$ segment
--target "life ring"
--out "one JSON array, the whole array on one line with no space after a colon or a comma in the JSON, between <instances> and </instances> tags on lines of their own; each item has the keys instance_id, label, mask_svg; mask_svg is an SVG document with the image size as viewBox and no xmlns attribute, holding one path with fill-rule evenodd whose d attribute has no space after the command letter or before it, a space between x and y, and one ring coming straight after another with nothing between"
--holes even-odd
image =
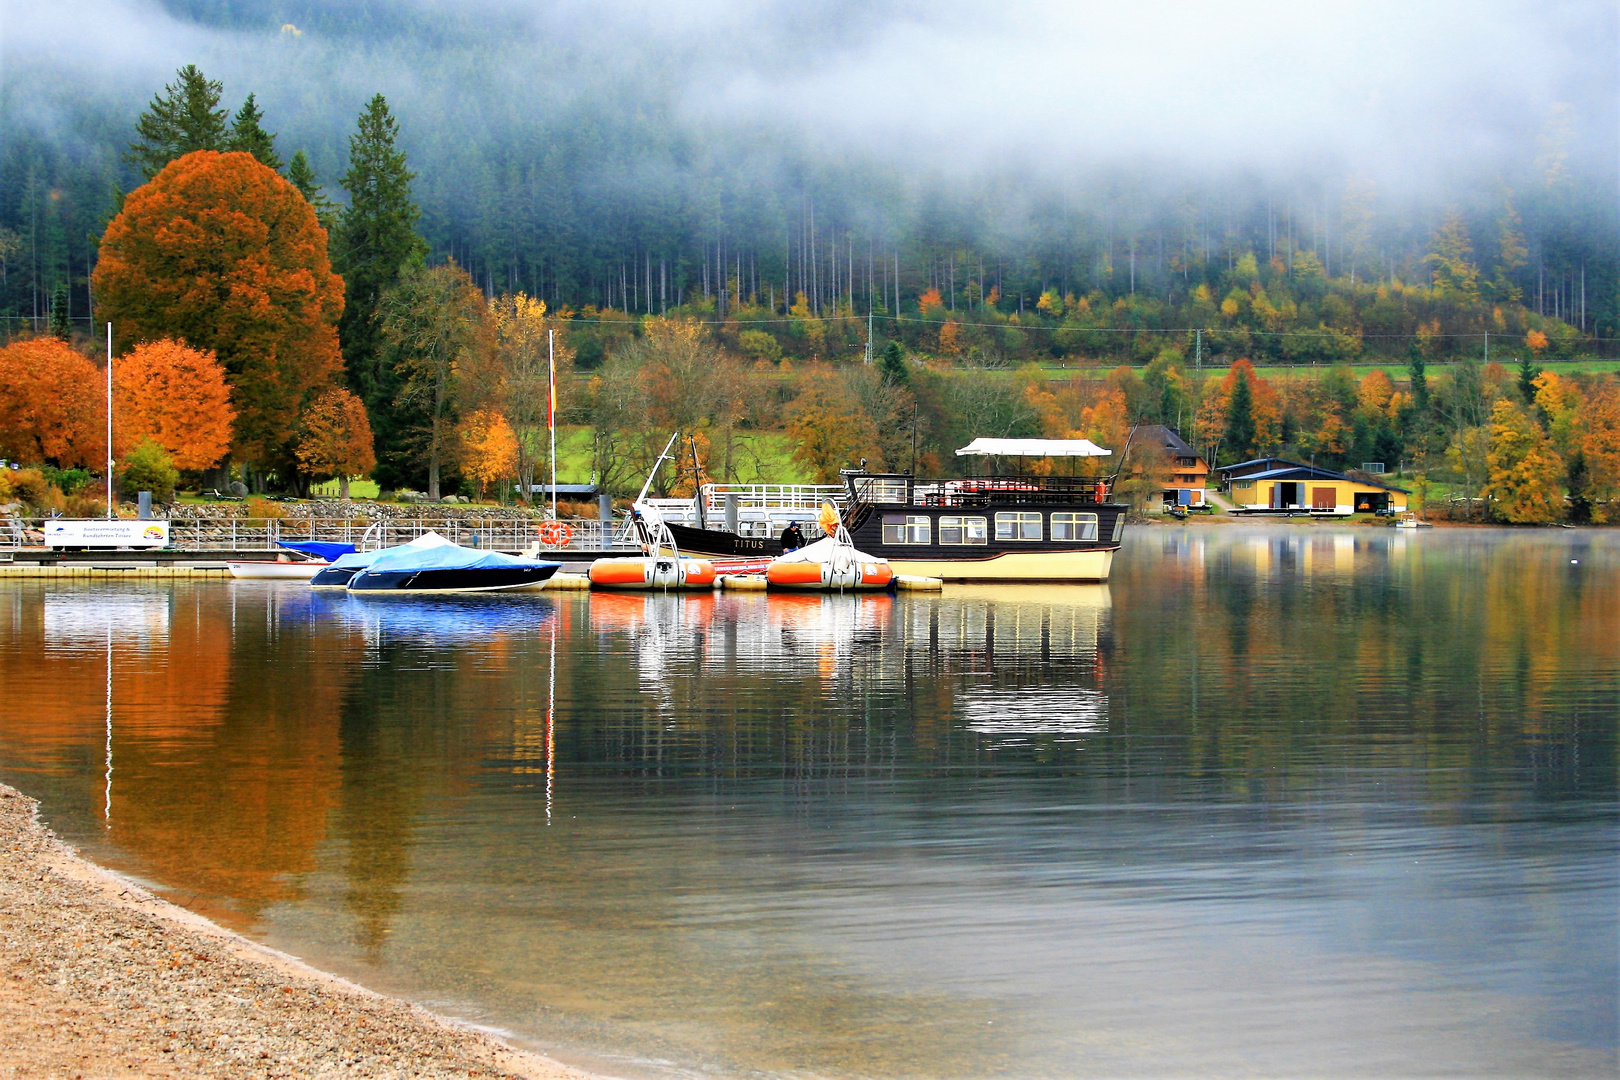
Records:
<instances>
[{"instance_id":1,"label":"life ring","mask_svg":"<svg viewBox=\"0 0 1620 1080\"><path fill-rule=\"evenodd\" d=\"M568 524L553 520L548 520L538 526L538 534L541 544L548 547L562 547L568 545L573 537L573 530Z\"/></svg>"}]
</instances>

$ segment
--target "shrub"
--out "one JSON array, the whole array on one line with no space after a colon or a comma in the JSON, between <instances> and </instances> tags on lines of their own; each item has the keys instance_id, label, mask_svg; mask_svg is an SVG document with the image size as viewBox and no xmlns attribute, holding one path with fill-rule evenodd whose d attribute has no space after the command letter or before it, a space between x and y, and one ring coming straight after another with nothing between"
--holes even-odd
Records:
<instances>
[{"instance_id":1,"label":"shrub","mask_svg":"<svg viewBox=\"0 0 1620 1080\"><path fill-rule=\"evenodd\" d=\"M85 489L91 481L91 473L85 468L61 469L46 464L41 470L46 480L55 486L65 495L74 495Z\"/></svg>"},{"instance_id":2,"label":"shrub","mask_svg":"<svg viewBox=\"0 0 1620 1080\"><path fill-rule=\"evenodd\" d=\"M283 518L286 514L286 510L280 503L260 497L255 496L247 499L244 505L245 515L250 518Z\"/></svg>"},{"instance_id":3,"label":"shrub","mask_svg":"<svg viewBox=\"0 0 1620 1080\"><path fill-rule=\"evenodd\" d=\"M47 500L50 485L41 470L32 468L18 470L0 469L0 504L15 502L20 502L33 507L38 507Z\"/></svg>"},{"instance_id":4,"label":"shrub","mask_svg":"<svg viewBox=\"0 0 1620 1080\"><path fill-rule=\"evenodd\" d=\"M779 361L782 356L781 346L773 335L767 332L755 330L744 330L738 336L738 344L744 354L757 360Z\"/></svg>"},{"instance_id":5,"label":"shrub","mask_svg":"<svg viewBox=\"0 0 1620 1080\"><path fill-rule=\"evenodd\" d=\"M106 502L100 498L82 493L66 497L59 508L63 516L71 518L100 518L106 514Z\"/></svg>"},{"instance_id":6,"label":"shrub","mask_svg":"<svg viewBox=\"0 0 1620 1080\"><path fill-rule=\"evenodd\" d=\"M146 439L126 456L119 477L119 488L129 497L142 490L150 491L156 503L172 503L179 475L168 452L154 440Z\"/></svg>"}]
</instances>

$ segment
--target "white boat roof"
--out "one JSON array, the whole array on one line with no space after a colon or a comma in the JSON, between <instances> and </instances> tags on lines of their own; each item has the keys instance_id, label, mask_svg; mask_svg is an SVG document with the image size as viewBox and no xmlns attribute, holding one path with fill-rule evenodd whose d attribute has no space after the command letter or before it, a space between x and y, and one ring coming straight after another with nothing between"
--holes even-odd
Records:
<instances>
[{"instance_id":1,"label":"white boat roof","mask_svg":"<svg viewBox=\"0 0 1620 1080\"><path fill-rule=\"evenodd\" d=\"M957 456L1066 457L1090 457L1111 456L1111 450L1105 449L1086 439L1061 440L992 438L980 437L968 445L955 451Z\"/></svg>"}]
</instances>

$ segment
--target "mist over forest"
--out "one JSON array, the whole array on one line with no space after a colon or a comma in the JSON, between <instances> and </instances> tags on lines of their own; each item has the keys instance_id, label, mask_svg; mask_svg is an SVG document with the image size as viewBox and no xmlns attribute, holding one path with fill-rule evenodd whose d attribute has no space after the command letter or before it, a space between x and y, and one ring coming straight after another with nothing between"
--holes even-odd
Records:
<instances>
[{"instance_id":1,"label":"mist over forest","mask_svg":"<svg viewBox=\"0 0 1620 1080\"><path fill-rule=\"evenodd\" d=\"M357 113L379 91L399 119L432 260L457 259L489 293L523 290L558 305L655 312L684 303L782 314L798 292L816 315L904 315L934 288L950 312L1033 313L1040 297L1128 299L1120 318L1163 329L1189 326L1199 286L1223 293L1247 253L1265 268L1357 284L1430 282L1437 229L1455 213L1485 289L1483 314L1445 326L1463 351L1494 301L1559 320L1605 356L1620 333L1617 71L1620 20L1613 3L1247 4L1197 11L1172 3L1104 5L1034 2L999 7L911 0L753 4L723 0L594 4L532 0L89 0L3 7L0 226L12 236L0 285L0 310L14 322L44 319L63 285L71 319L89 324L88 276L104 221L141 176L120 160L140 109L188 62L223 82L228 108L255 92L283 160L303 149L334 200ZM1355 330L1400 352L1426 316L1418 312ZM1316 296L1310 322L1335 327L1332 307Z\"/></svg>"}]
</instances>

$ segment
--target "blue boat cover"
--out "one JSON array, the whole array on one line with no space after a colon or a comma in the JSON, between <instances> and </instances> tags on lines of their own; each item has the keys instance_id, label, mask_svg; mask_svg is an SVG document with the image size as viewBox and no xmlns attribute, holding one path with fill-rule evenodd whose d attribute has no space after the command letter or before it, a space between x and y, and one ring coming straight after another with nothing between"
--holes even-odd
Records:
<instances>
[{"instance_id":1,"label":"blue boat cover","mask_svg":"<svg viewBox=\"0 0 1620 1080\"><path fill-rule=\"evenodd\" d=\"M297 542L279 541L279 546L306 554L313 555L330 562L344 555L356 552L354 544L329 542Z\"/></svg>"},{"instance_id":2,"label":"blue boat cover","mask_svg":"<svg viewBox=\"0 0 1620 1080\"><path fill-rule=\"evenodd\" d=\"M558 564L523 559L496 551L462 547L431 532L407 544L377 552L365 568L373 572L391 572L431 570L454 570L554 566ZM356 565L340 560L336 566Z\"/></svg>"}]
</instances>

